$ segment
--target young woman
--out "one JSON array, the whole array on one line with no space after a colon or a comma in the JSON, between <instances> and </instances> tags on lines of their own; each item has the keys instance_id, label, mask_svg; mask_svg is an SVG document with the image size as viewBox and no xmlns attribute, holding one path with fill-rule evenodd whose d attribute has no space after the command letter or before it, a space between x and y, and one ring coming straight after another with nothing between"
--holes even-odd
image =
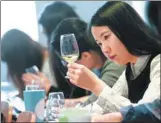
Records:
<instances>
[{"instance_id":1,"label":"young woman","mask_svg":"<svg viewBox=\"0 0 161 123\"><path fill-rule=\"evenodd\" d=\"M153 101L148 103L144 103L136 106L129 105L131 106L122 107L120 110L120 112L109 113L104 115L97 116L93 116L92 121L93 122L120 122L124 123L128 122L132 123L139 122L152 122L159 123L161 119L160 117L161 111L160 107L161 105L160 99L156 99ZM159 10L161 9L161 2L157 1L148 1L147 3L146 10L147 18L151 27L153 27L154 31L159 34L161 35L161 30L160 26L161 24L161 20L160 20L161 15ZM157 14L154 14L155 13Z\"/></svg>"},{"instance_id":2,"label":"young woman","mask_svg":"<svg viewBox=\"0 0 161 123\"><path fill-rule=\"evenodd\" d=\"M159 36L155 35L153 31L148 27L137 13L131 6L124 2L118 1L111 1L104 4L94 15L91 20L89 29L97 43L101 48L106 57L119 64L126 64L127 68L126 69L112 88L106 85L97 77L84 66L76 63L70 64L68 66L68 72L67 74L70 78L70 80L73 84L91 91L96 94L99 98L95 104L93 105L97 110L100 109L102 114L103 113L118 111L122 106L126 106L132 104L139 104L145 102L152 101L155 99L160 98L160 65L161 41Z\"/></svg>"},{"instance_id":3,"label":"young woman","mask_svg":"<svg viewBox=\"0 0 161 123\"><path fill-rule=\"evenodd\" d=\"M87 23L79 19L75 18L69 18L62 21L53 32L52 35L51 42L52 42L50 47L52 62L53 70L55 74L56 79L58 83L58 87L64 92L65 96L66 97L71 98L81 97L86 95L85 93L86 91L79 88L75 88L73 92L70 92L70 87L72 90L73 86L73 85L70 84L68 79L65 79L67 68L62 62L64 60L61 58L60 47L60 37L63 33L64 34L74 33L79 47L79 56L76 62L84 65L91 70L95 68L99 69L102 68L101 71L101 79L106 82L105 83L111 87L112 87L117 80L121 74L125 67L126 66L119 66L107 59L107 61L105 57L102 53L100 48L96 45L93 44L88 37L86 33L87 25ZM96 100L94 96L92 96L86 104L90 103L92 100Z\"/></svg>"}]
</instances>

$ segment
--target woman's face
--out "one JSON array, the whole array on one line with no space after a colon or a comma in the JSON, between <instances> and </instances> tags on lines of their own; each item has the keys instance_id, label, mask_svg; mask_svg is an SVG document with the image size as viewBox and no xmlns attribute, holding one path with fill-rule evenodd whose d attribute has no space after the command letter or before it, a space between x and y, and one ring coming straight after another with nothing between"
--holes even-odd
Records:
<instances>
[{"instance_id":1,"label":"woman's face","mask_svg":"<svg viewBox=\"0 0 161 123\"><path fill-rule=\"evenodd\" d=\"M92 32L93 37L95 38L96 42L101 48L102 51L106 57L115 62L119 64L127 64L129 62L136 62L133 55L131 55L123 44L115 35L107 26L92 26L91 30Z\"/></svg>"}]
</instances>

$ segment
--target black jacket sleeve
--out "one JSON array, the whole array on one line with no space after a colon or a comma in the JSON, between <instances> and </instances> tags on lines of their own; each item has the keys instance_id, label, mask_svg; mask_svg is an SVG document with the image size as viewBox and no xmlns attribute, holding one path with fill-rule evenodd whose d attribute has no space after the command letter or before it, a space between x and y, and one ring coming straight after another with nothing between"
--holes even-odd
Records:
<instances>
[{"instance_id":1,"label":"black jacket sleeve","mask_svg":"<svg viewBox=\"0 0 161 123\"><path fill-rule=\"evenodd\" d=\"M137 106L134 107L132 106L125 107L120 110L123 116L123 120L122 123L160 123L161 119L160 118L161 113L160 110L161 109L160 100L156 100L150 103L141 104Z\"/></svg>"}]
</instances>

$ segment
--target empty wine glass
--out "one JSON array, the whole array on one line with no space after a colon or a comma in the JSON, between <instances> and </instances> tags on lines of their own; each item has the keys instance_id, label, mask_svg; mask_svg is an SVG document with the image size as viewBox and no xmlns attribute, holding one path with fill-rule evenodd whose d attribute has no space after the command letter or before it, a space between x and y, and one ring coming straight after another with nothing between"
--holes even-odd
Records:
<instances>
[{"instance_id":1,"label":"empty wine glass","mask_svg":"<svg viewBox=\"0 0 161 123\"><path fill-rule=\"evenodd\" d=\"M58 122L60 111L60 106L58 100L55 98L51 98L47 100L46 107L46 115L45 120L48 122Z\"/></svg>"},{"instance_id":2,"label":"empty wine glass","mask_svg":"<svg viewBox=\"0 0 161 123\"><path fill-rule=\"evenodd\" d=\"M61 35L60 40L60 45L61 55L64 60L69 63L73 63L74 62L78 59L79 55L79 50L77 42L74 34L63 34L65 35ZM66 76L65 76L65 78L70 78Z\"/></svg>"},{"instance_id":3,"label":"empty wine glass","mask_svg":"<svg viewBox=\"0 0 161 123\"><path fill-rule=\"evenodd\" d=\"M49 93L49 99L56 99L58 102L60 108L63 108L65 103L64 95L63 92L52 92L54 93Z\"/></svg>"},{"instance_id":4,"label":"empty wine glass","mask_svg":"<svg viewBox=\"0 0 161 123\"><path fill-rule=\"evenodd\" d=\"M46 105L46 121L48 122L52 121L50 122L58 122L60 112L63 107L64 107L65 101L63 92L51 92L53 93L49 93L49 95Z\"/></svg>"}]
</instances>

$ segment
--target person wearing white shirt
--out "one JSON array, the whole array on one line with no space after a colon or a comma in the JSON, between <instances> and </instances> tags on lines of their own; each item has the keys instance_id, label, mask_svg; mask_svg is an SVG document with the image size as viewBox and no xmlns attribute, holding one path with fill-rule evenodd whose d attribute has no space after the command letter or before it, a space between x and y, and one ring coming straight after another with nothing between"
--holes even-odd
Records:
<instances>
[{"instance_id":1,"label":"person wearing white shirt","mask_svg":"<svg viewBox=\"0 0 161 123\"><path fill-rule=\"evenodd\" d=\"M109 1L102 6L93 16L90 23L89 30L99 46L101 47L102 51L105 55L107 57L118 64L122 64L127 65L126 69L112 88L106 85L97 77L92 73L85 67L81 65L74 63L68 65L68 70L67 74L70 78L70 82L82 88L92 91L95 95L99 96L98 100L93 104L93 111L95 111L102 114L107 113L119 111L121 107L131 105L136 105L144 103L153 101L156 99L160 99L160 64L161 42L160 37L151 30L132 7L126 3L121 1ZM87 108L91 108L88 105Z\"/></svg>"}]
</instances>

